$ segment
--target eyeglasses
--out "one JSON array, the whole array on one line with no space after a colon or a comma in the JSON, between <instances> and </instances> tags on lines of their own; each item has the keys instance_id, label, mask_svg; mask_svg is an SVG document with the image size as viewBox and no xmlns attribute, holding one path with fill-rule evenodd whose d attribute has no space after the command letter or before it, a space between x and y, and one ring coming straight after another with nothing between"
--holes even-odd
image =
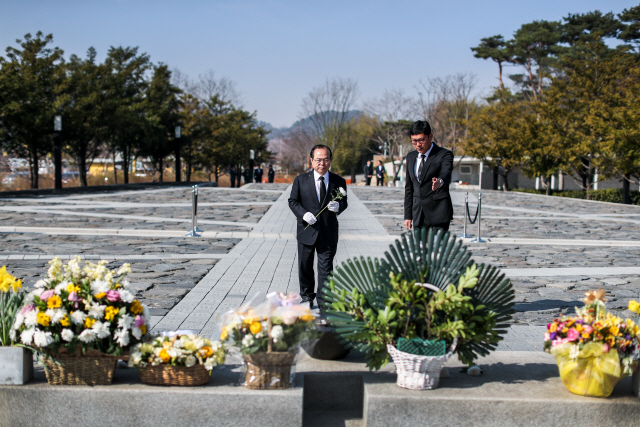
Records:
<instances>
[{"instance_id":1,"label":"eyeglasses","mask_svg":"<svg viewBox=\"0 0 640 427\"><path fill-rule=\"evenodd\" d=\"M329 164L331 161L332 160L328 158L324 158L320 159L320 158L318 159L313 159L314 162L320 164L320 163Z\"/></svg>"},{"instance_id":2,"label":"eyeglasses","mask_svg":"<svg viewBox=\"0 0 640 427\"><path fill-rule=\"evenodd\" d=\"M425 138L417 139L411 139L412 144L425 143L428 139L428 137L423 137Z\"/></svg>"}]
</instances>

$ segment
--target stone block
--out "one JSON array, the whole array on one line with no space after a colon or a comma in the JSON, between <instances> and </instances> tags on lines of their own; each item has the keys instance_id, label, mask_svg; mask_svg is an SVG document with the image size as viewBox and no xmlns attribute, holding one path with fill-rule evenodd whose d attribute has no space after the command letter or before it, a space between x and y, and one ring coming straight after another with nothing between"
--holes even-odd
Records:
<instances>
[{"instance_id":1,"label":"stone block","mask_svg":"<svg viewBox=\"0 0 640 427\"><path fill-rule=\"evenodd\" d=\"M33 352L22 347L0 346L0 384L5 385L22 385L28 382L33 376Z\"/></svg>"}]
</instances>

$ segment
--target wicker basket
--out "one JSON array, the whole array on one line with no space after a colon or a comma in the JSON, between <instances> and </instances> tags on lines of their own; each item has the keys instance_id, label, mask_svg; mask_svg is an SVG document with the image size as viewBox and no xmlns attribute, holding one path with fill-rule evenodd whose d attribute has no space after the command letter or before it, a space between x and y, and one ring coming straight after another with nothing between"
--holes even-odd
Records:
<instances>
[{"instance_id":1,"label":"wicker basket","mask_svg":"<svg viewBox=\"0 0 640 427\"><path fill-rule=\"evenodd\" d=\"M50 358L44 359L46 377L49 385L109 385L112 383L118 358L109 356L79 356L59 355L55 358L59 364L55 362Z\"/></svg>"},{"instance_id":2,"label":"wicker basket","mask_svg":"<svg viewBox=\"0 0 640 427\"><path fill-rule=\"evenodd\" d=\"M182 386L198 386L208 384L210 380L210 373L201 363L190 367L162 365L153 366L149 365L140 368L140 378L143 383L155 385Z\"/></svg>"},{"instance_id":3,"label":"wicker basket","mask_svg":"<svg viewBox=\"0 0 640 427\"><path fill-rule=\"evenodd\" d=\"M291 387L291 373L297 351L291 351L289 352L270 352L258 353L250 355L244 355L246 368L245 381L243 385L247 388L252 389L272 390L275 389L286 389Z\"/></svg>"},{"instance_id":4,"label":"wicker basket","mask_svg":"<svg viewBox=\"0 0 640 427\"><path fill-rule=\"evenodd\" d=\"M455 339L447 354L440 356L424 356L416 355L399 351L393 345L387 345L387 348L395 364L397 373L397 386L405 388L419 390L424 390L437 388L439 384L440 372L445 363L451 356L455 350L457 343L457 339Z\"/></svg>"}]
</instances>

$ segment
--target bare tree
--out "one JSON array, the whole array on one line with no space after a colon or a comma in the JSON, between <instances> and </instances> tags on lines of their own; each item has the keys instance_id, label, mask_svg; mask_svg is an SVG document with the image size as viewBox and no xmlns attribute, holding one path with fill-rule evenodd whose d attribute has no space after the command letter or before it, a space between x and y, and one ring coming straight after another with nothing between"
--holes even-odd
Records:
<instances>
[{"instance_id":1,"label":"bare tree","mask_svg":"<svg viewBox=\"0 0 640 427\"><path fill-rule=\"evenodd\" d=\"M334 153L344 138L351 118L348 113L353 109L359 93L356 81L351 79L335 78L331 79L327 78L324 84L313 89L302 102L302 118L309 118L313 128L313 135L308 135L309 139L318 140L330 147Z\"/></svg>"},{"instance_id":2,"label":"bare tree","mask_svg":"<svg viewBox=\"0 0 640 427\"><path fill-rule=\"evenodd\" d=\"M307 137L309 136L300 128L294 128L293 130L280 138L277 143L279 147L278 156L282 166L287 168L291 172L303 172L306 168L310 150L315 143Z\"/></svg>"},{"instance_id":3,"label":"bare tree","mask_svg":"<svg viewBox=\"0 0 640 427\"><path fill-rule=\"evenodd\" d=\"M417 101L412 97L405 95L404 91L400 89L393 89L389 90L385 90L381 98L375 98L365 103L364 108L365 112L370 115L376 117L377 121L375 128L372 131L372 138L378 145L383 147L383 153L388 154L392 162L393 181L397 177L400 167L396 168L395 159L395 155L402 159L411 149L411 145L408 141L407 132L411 124L411 120L419 115L416 109L416 105Z\"/></svg>"},{"instance_id":4,"label":"bare tree","mask_svg":"<svg viewBox=\"0 0 640 427\"><path fill-rule=\"evenodd\" d=\"M177 69L172 70L172 84L179 87L183 92L191 94L199 98L202 102L206 102L216 95L221 101L230 103L238 108L242 108L241 97L240 92L237 90L235 82L230 79L225 77L217 78L216 74L213 70L209 70L201 74L194 80L184 73Z\"/></svg>"},{"instance_id":5,"label":"bare tree","mask_svg":"<svg viewBox=\"0 0 640 427\"><path fill-rule=\"evenodd\" d=\"M435 139L437 143L450 149L454 155L461 139L467 134L467 123L470 116L477 107L474 98L470 96L477 82L477 77L472 73L459 73L441 78L429 78L426 82L421 81L416 88L418 96L417 105L422 115L432 126Z\"/></svg>"}]
</instances>

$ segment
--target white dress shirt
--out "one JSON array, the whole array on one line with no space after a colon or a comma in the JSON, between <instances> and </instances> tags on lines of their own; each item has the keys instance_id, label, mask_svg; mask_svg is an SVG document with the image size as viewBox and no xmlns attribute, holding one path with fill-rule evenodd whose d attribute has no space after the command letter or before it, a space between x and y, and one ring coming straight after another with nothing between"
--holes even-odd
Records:
<instances>
[{"instance_id":1,"label":"white dress shirt","mask_svg":"<svg viewBox=\"0 0 640 427\"><path fill-rule=\"evenodd\" d=\"M418 153L418 156L416 160L415 168L414 173L416 177L416 178L419 182L420 177L418 175L418 170L420 165L422 153ZM433 147L433 143L432 143L428 151L424 154L425 158L424 161L427 159Z\"/></svg>"},{"instance_id":2,"label":"white dress shirt","mask_svg":"<svg viewBox=\"0 0 640 427\"><path fill-rule=\"evenodd\" d=\"M314 170L314 178L317 197L320 204L322 204L322 200L320 200L320 187L321 181L318 179L322 176L319 174ZM324 182L325 188L328 194L328 191L329 171L328 173L328 171L323 175L324 179Z\"/></svg>"}]
</instances>

